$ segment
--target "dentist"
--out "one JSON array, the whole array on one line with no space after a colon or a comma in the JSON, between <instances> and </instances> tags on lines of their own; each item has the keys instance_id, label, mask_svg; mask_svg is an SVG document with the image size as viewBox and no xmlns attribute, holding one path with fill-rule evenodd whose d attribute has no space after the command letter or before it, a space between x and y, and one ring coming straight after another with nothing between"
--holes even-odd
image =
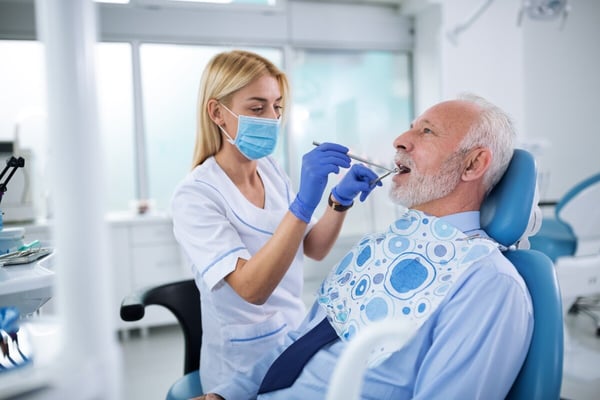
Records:
<instances>
[{"instance_id":1,"label":"dentist","mask_svg":"<svg viewBox=\"0 0 600 400\"><path fill-rule=\"evenodd\" d=\"M328 176L350 166L347 147L326 142L303 155L299 191L295 194L288 176L270 155L276 147L284 109L289 100L288 82L284 73L266 59L254 53L238 50L218 54L208 64L202 76L198 102L198 123L192 170L176 188L171 205L175 236L191 266L201 297L203 334L200 364L201 381L205 391L230 380L235 371L247 372L263 354L282 344L288 332L297 328L306 313L302 300L304 255L319 260L327 255L338 236L346 214L358 194L363 202L375 185L368 184L378 177L363 165L355 164L328 196L329 206L319 220L313 217L327 184Z\"/></svg>"}]
</instances>

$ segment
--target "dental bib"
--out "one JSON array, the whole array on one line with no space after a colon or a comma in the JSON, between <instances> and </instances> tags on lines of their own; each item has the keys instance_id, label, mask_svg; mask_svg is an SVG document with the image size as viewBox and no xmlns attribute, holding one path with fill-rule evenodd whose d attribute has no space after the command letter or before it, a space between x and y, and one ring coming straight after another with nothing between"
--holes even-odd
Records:
<instances>
[{"instance_id":1,"label":"dental bib","mask_svg":"<svg viewBox=\"0 0 600 400\"><path fill-rule=\"evenodd\" d=\"M328 277L324 280L317 294L319 304L326 310L330 323L343 341L350 341L364 328L379 321L391 319L405 326L408 333L403 343L382 343L370 354L368 365L372 367L382 362L399 349L410 339L442 302L451 287L470 266L487 256L498 248L498 244L488 238L472 238L441 219L415 210L407 210L384 234L370 234L363 237L332 270Z\"/></svg>"}]
</instances>

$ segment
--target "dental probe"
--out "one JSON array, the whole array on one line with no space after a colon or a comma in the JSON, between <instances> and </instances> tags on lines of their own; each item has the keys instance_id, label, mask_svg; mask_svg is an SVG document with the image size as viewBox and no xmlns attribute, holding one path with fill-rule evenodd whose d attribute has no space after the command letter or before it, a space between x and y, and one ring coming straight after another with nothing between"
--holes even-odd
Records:
<instances>
[{"instance_id":1,"label":"dental probe","mask_svg":"<svg viewBox=\"0 0 600 400\"><path fill-rule=\"evenodd\" d=\"M355 160L387 171L390 173L394 173L400 171L397 167L393 169L374 163L368 160L352 154L351 153L347 153L348 157ZM321 143L314 141L311 143L315 146L319 146Z\"/></svg>"},{"instance_id":2,"label":"dental probe","mask_svg":"<svg viewBox=\"0 0 600 400\"><path fill-rule=\"evenodd\" d=\"M384 178L397 171L392 170L393 171L389 171L373 180L370 182L369 183L370 186L372 186L376 184ZM397 170L397 168L395 169Z\"/></svg>"}]
</instances>

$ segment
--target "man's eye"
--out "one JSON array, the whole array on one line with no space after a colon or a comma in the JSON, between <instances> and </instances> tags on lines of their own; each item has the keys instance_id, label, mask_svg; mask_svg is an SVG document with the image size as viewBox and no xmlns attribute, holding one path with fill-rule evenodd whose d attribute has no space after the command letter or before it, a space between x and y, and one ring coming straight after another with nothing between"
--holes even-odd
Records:
<instances>
[{"instance_id":1,"label":"man's eye","mask_svg":"<svg viewBox=\"0 0 600 400\"><path fill-rule=\"evenodd\" d=\"M424 128L423 131L423 133L428 133L426 134L433 133L433 132L432 130L428 128Z\"/></svg>"}]
</instances>

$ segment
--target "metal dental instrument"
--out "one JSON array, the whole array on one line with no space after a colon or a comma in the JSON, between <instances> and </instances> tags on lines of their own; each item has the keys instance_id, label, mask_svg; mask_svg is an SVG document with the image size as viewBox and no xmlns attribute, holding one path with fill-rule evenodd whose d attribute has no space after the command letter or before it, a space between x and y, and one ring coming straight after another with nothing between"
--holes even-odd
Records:
<instances>
[{"instance_id":1,"label":"metal dental instrument","mask_svg":"<svg viewBox=\"0 0 600 400\"><path fill-rule=\"evenodd\" d=\"M388 171L388 174L385 175L378 179L381 179L389 174L389 173L398 172L399 170L397 167L393 169L374 163L368 160L352 154L351 153L347 153L347 154L350 158L363 163ZM315 146L319 146L321 143L314 141L311 143Z\"/></svg>"},{"instance_id":2,"label":"metal dental instrument","mask_svg":"<svg viewBox=\"0 0 600 400\"><path fill-rule=\"evenodd\" d=\"M396 167L396 169L389 171L375 179L374 179L370 182L369 183L370 186L372 186L376 184L384 178L388 176L393 173L397 172L398 169Z\"/></svg>"}]
</instances>

